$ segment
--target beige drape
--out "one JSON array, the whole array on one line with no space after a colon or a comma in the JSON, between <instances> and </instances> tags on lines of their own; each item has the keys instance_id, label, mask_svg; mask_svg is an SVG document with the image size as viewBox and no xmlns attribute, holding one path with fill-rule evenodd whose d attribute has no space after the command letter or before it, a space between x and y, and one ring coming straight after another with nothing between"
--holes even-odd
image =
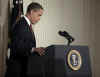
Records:
<instances>
[{"instance_id":1,"label":"beige drape","mask_svg":"<svg viewBox=\"0 0 100 77\"><path fill-rule=\"evenodd\" d=\"M8 35L8 17L9 11L8 13L9 7L7 6L9 6L8 2L9 4L9 0L0 0L0 77L4 77L6 66L5 60L7 51Z\"/></svg>"}]
</instances>

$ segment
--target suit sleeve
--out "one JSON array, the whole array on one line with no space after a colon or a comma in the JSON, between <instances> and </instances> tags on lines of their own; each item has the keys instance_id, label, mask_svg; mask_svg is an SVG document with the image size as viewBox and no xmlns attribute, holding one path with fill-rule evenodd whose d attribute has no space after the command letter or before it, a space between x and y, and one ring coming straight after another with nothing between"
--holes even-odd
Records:
<instances>
[{"instance_id":1,"label":"suit sleeve","mask_svg":"<svg viewBox=\"0 0 100 77\"><path fill-rule=\"evenodd\" d=\"M28 30L27 27L23 27L23 25L16 25L16 28L15 28L13 36L14 36L13 39L13 47L15 51L15 54L19 56L28 56L32 53L30 52L33 46L34 48L35 46L35 40L32 39L32 35L31 34ZM24 26L25 26L25 25L24 24Z\"/></svg>"}]
</instances>

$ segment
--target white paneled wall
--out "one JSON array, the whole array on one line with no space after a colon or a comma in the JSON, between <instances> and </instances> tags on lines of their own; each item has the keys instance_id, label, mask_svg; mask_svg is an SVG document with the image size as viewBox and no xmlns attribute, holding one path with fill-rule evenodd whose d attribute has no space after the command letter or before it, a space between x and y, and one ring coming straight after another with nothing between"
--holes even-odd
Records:
<instances>
[{"instance_id":1,"label":"white paneled wall","mask_svg":"<svg viewBox=\"0 0 100 77\"><path fill-rule=\"evenodd\" d=\"M65 38L59 36L58 33L59 30L65 30L69 32L70 34L74 36L76 40L75 41L73 44L82 45L89 45L89 40L90 34L89 34L92 27L90 29L90 23L89 19L90 15L90 4L89 0L24 0L24 8L25 6L24 13L26 10L26 8L29 3L33 1L38 2L43 5L43 6L45 10L43 16L41 18L40 22L35 25L35 28L34 28L37 40L37 46L47 46L51 44L65 44L68 42L65 39Z\"/></svg>"}]
</instances>

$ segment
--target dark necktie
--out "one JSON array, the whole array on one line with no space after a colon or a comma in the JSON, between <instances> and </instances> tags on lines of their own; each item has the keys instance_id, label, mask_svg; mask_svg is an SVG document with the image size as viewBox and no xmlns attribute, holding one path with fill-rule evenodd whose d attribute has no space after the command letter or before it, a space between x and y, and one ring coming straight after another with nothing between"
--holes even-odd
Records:
<instances>
[{"instance_id":1,"label":"dark necktie","mask_svg":"<svg viewBox=\"0 0 100 77\"><path fill-rule=\"evenodd\" d=\"M32 29L32 25L30 23L30 28L31 32L33 32Z\"/></svg>"},{"instance_id":2,"label":"dark necktie","mask_svg":"<svg viewBox=\"0 0 100 77\"><path fill-rule=\"evenodd\" d=\"M30 23L30 29L32 33L33 38L35 47L36 47L36 42L34 33L32 29L32 25Z\"/></svg>"}]
</instances>

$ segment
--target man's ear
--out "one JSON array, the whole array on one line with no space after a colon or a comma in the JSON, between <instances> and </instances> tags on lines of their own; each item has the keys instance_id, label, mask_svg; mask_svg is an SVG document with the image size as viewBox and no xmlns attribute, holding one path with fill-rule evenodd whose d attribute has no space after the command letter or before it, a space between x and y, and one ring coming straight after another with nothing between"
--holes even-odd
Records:
<instances>
[{"instance_id":1,"label":"man's ear","mask_svg":"<svg viewBox=\"0 0 100 77\"><path fill-rule=\"evenodd\" d=\"M33 10L31 10L30 13L31 15L33 12Z\"/></svg>"}]
</instances>

